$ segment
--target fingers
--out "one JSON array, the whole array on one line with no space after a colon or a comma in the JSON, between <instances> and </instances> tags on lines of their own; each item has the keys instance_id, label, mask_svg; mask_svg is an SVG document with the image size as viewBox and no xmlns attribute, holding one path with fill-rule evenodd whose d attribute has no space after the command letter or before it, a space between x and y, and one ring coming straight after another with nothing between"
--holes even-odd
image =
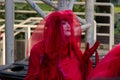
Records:
<instances>
[{"instance_id":1,"label":"fingers","mask_svg":"<svg viewBox=\"0 0 120 80\"><path fill-rule=\"evenodd\" d=\"M94 45L90 48L89 47L89 43L87 41L86 45L86 49L84 53L84 57L86 61L87 60L92 56L92 53L93 55L96 50L97 52L97 49L100 43L98 42L100 41L96 41Z\"/></svg>"},{"instance_id":2,"label":"fingers","mask_svg":"<svg viewBox=\"0 0 120 80\"><path fill-rule=\"evenodd\" d=\"M89 43L87 41L86 46L86 50L90 49L89 48Z\"/></svg>"},{"instance_id":3,"label":"fingers","mask_svg":"<svg viewBox=\"0 0 120 80\"><path fill-rule=\"evenodd\" d=\"M98 47L100 43L99 41L96 41L94 45L90 48L90 51L95 52Z\"/></svg>"}]
</instances>

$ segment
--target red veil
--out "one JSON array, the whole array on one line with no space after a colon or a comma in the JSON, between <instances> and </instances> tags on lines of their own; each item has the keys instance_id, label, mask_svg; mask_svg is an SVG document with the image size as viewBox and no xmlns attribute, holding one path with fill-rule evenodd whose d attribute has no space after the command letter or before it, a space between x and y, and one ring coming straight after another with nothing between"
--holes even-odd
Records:
<instances>
[{"instance_id":1,"label":"red veil","mask_svg":"<svg viewBox=\"0 0 120 80\"><path fill-rule=\"evenodd\" d=\"M71 34L71 39L68 40L72 43L76 43L76 40L78 44L79 43L78 47L79 46L80 47L81 39L81 35L82 29L79 34L78 32L79 35L75 36L74 35L74 27L80 27L81 25L79 20L78 20L76 15L70 10L62 10L64 11L59 11L53 12L46 17L45 19L41 20L37 27L35 29L32 33L32 34L29 40L28 47L29 50L27 51L27 55L29 55L29 51L33 46L34 45L38 42L40 41L44 41L46 46L46 49L48 52L54 50L52 49L59 51L57 50L61 51L60 49L61 45L63 48L63 45L68 43L67 39L66 41L65 39L62 28L61 27L62 26L61 23L62 20L68 21L71 26L72 30L71 29L72 36ZM56 27L57 26L58 26L60 27ZM60 32L61 31L63 32ZM56 45L57 44L59 45Z\"/></svg>"}]
</instances>

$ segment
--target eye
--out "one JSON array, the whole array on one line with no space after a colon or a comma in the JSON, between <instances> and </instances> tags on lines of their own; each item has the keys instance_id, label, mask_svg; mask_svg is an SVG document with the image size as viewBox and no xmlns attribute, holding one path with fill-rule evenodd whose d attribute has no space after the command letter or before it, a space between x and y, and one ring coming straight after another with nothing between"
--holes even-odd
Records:
<instances>
[{"instance_id":1,"label":"eye","mask_svg":"<svg viewBox=\"0 0 120 80\"><path fill-rule=\"evenodd\" d=\"M64 21L62 21L63 26L65 24L67 23Z\"/></svg>"}]
</instances>

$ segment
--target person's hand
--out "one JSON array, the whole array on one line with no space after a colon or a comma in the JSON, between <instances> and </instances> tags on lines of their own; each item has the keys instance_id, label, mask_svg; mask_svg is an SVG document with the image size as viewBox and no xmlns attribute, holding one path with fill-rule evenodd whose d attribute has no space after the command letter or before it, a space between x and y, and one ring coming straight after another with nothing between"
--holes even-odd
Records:
<instances>
[{"instance_id":1,"label":"person's hand","mask_svg":"<svg viewBox=\"0 0 120 80\"><path fill-rule=\"evenodd\" d=\"M93 54L95 53L93 52L97 52L97 49L100 43L98 42L100 41L96 41L94 45L90 48L88 41L86 44L86 48L85 51L83 55L83 59L86 61L90 60L89 59L92 55Z\"/></svg>"},{"instance_id":2,"label":"person's hand","mask_svg":"<svg viewBox=\"0 0 120 80\"><path fill-rule=\"evenodd\" d=\"M86 44L86 48L84 53L82 57L82 71L83 79L86 80L86 78L90 72L91 72L93 68L92 65L92 60L91 62L90 58L92 55L93 53L94 55L94 52L97 52L97 47L98 49L99 43L97 40L94 45L90 48L88 41ZM95 56L98 57L95 59L99 61L98 55ZM96 53L96 55L97 54L99 53Z\"/></svg>"}]
</instances>

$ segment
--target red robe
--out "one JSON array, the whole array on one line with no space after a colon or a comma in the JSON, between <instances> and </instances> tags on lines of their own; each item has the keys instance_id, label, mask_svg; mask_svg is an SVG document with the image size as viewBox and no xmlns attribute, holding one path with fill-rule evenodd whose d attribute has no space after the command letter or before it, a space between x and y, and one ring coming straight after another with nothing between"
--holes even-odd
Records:
<instances>
[{"instance_id":1,"label":"red robe","mask_svg":"<svg viewBox=\"0 0 120 80\"><path fill-rule=\"evenodd\" d=\"M99 44L99 42L96 42L92 48L87 48L85 51L84 55L81 54L81 58L83 56L82 60L79 60L77 57L79 56L75 54L74 51L71 50L70 56L68 55L67 55L63 58L59 59L59 63L58 61L57 63L55 59L53 62L50 62L50 65L48 65L47 64L49 64L48 56L45 57L46 62L47 63L46 65L46 66L41 67L41 65L45 64L45 63L42 62L45 62L44 60L44 56L45 56L42 49L44 49L40 46L44 44L41 42L38 43L32 48L30 57L29 61L29 65L28 72L25 78L25 80L58 80L58 77L60 77L59 80L85 80L88 75L91 71L92 65L90 59L89 59L90 57L96 50ZM65 53L66 53L66 51L68 47L68 45L65 50L62 51ZM45 73L48 72L49 71L50 68L50 73ZM48 74L48 76L44 76L46 75ZM57 79L55 77L56 75ZM47 77L47 79L44 78ZM48 68L48 71L47 70Z\"/></svg>"},{"instance_id":2,"label":"red robe","mask_svg":"<svg viewBox=\"0 0 120 80\"><path fill-rule=\"evenodd\" d=\"M63 59L61 59L59 60L58 67L60 71L63 75L63 79L62 76L60 80L82 80L81 72L80 70L80 66L81 64L80 63L76 58L73 51L71 51L71 57L67 56ZM44 55L41 49L42 49L40 45L41 44L40 42L34 46L31 51L31 54L29 60L29 65L28 72L24 80L42 80L42 77L46 76L44 74L45 70L43 70L41 71L40 65L41 65L43 58ZM54 69L51 68L56 68L53 66L57 66L57 65L51 64L53 65L50 65L49 69L51 69L50 71L51 71L49 75L49 79L45 79L48 80L54 80L56 79L52 79L52 76L56 74Z\"/></svg>"},{"instance_id":3,"label":"red robe","mask_svg":"<svg viewBox=\"0 0 120 80\"><path fill-rule=\"evenodd\" d=\"M116 46L110 51L108 53L100 62L92 72L92 74L91 72L88 78L88 80L120 80L120 44L119 44Z\"/></svg>"}]
</instances>

